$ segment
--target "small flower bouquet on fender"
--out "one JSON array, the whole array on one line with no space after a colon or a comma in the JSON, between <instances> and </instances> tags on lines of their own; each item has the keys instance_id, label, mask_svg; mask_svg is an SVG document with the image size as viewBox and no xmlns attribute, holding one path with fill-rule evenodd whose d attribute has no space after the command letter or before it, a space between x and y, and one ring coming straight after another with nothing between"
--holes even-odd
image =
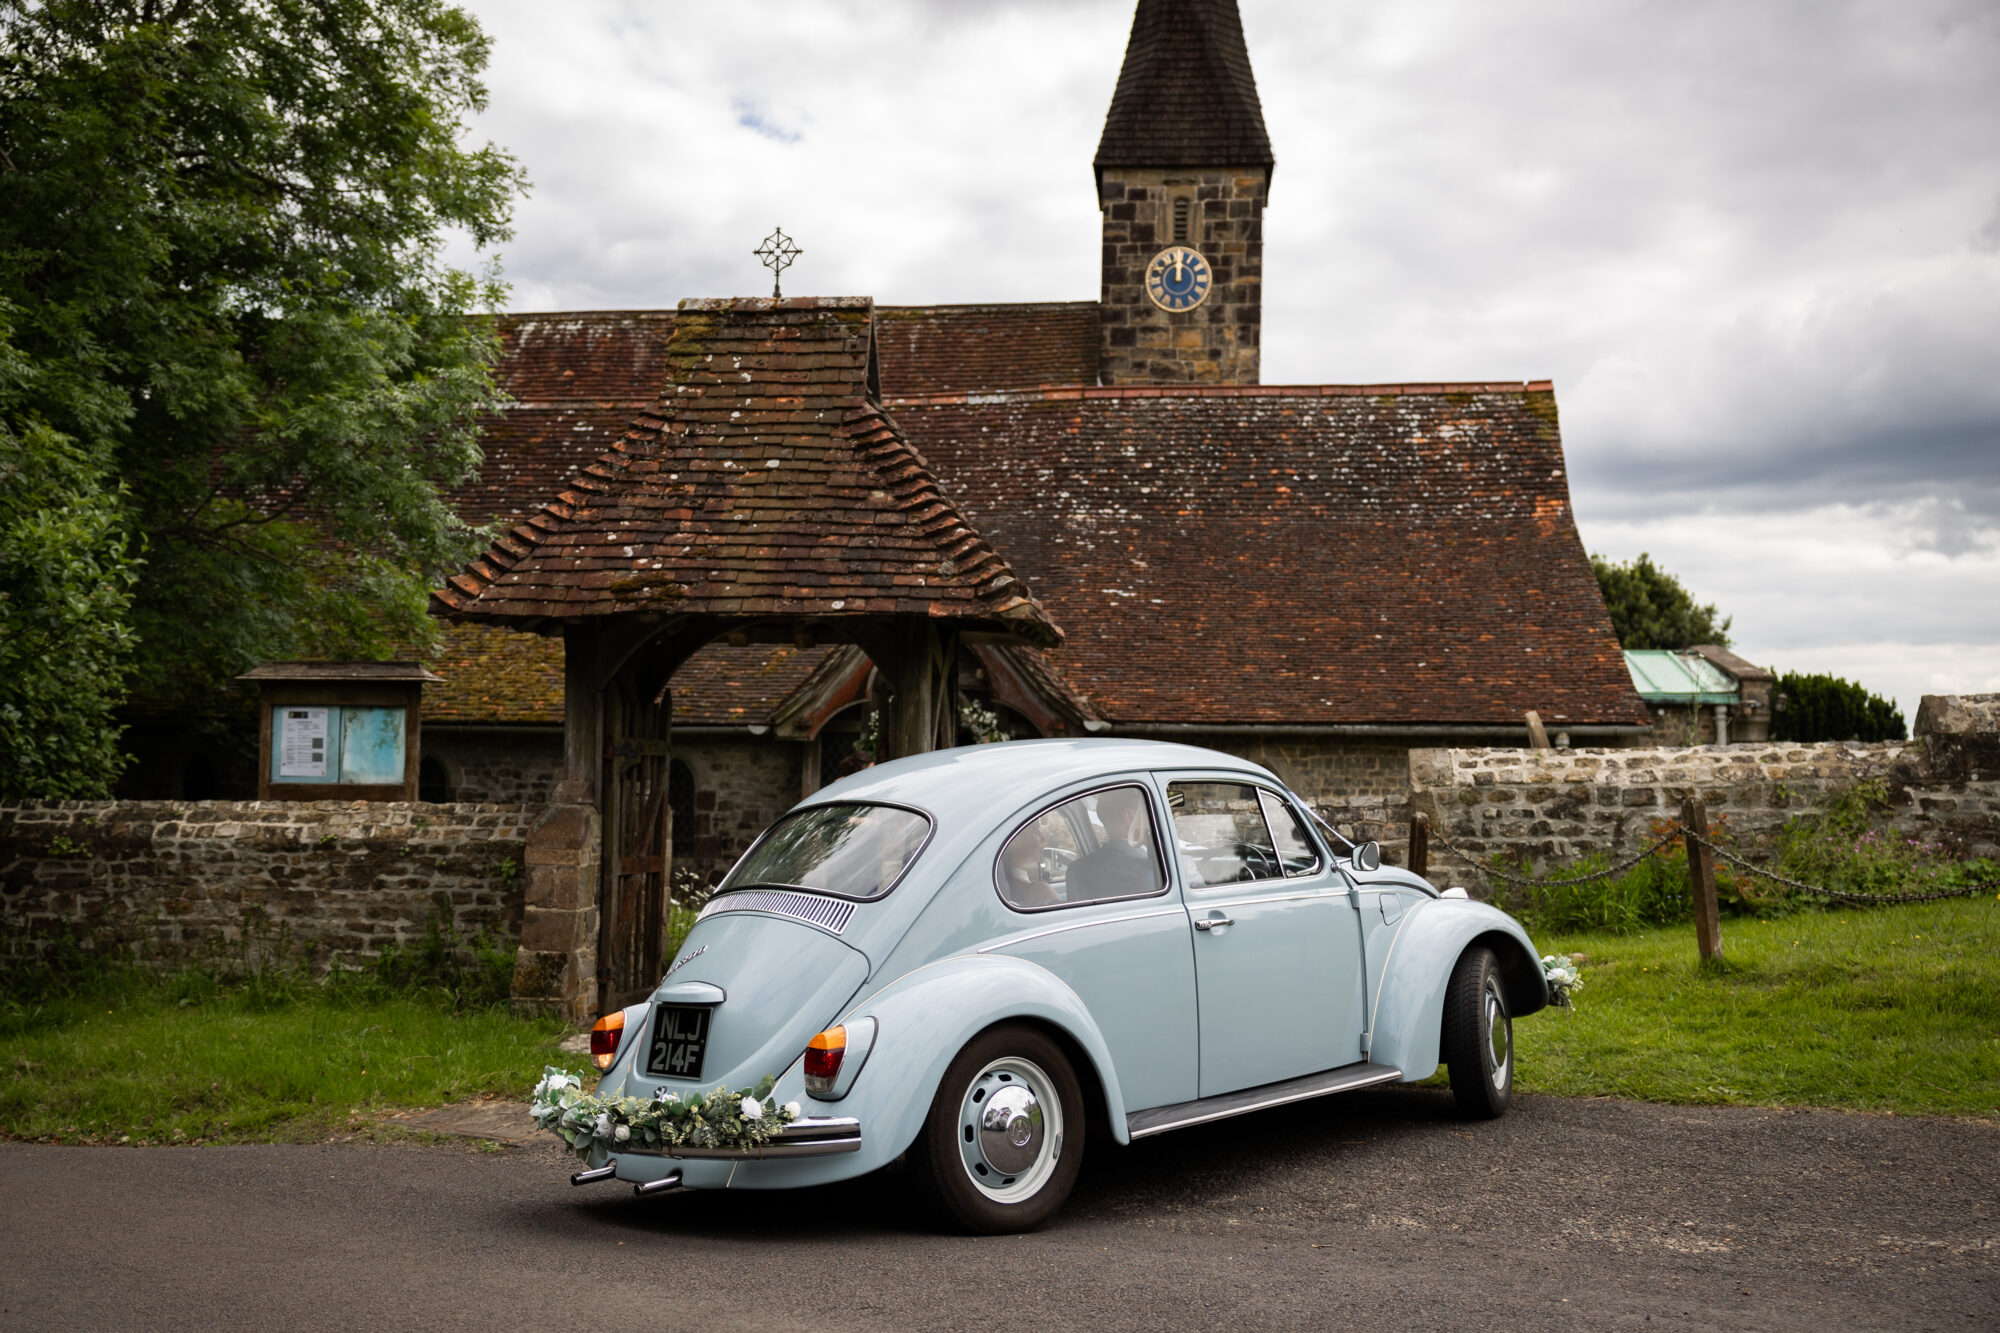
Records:
<instances>
[{"instance_id":1,"label":"small flower bouquet on fender","mask_svg":"<svg viewBox=\"0 0 2000 1333\"><path fill-rule=\"evenodd\" d=\"M652 1099L599 1097L583 1090L581 1075L547 1066L543 1077L532 1090L530 1113L538 1127L555 1133L580 1157L628 1151L663 1153L676 1146L752 1150L769 1141L782 1127L798 1119L802 1111L797 1101L779 1105L770 1097L776 1080L767 1074L754 1088L732 1092L719 1087L703 1094L683 1096L669 1093Z\"/></svg>"},{"instance_id":2,"label":"small flower bouquet on fender","mask_svg":"<svg viewBox=\"0 0 2000 1333\"><path fill-rule=\"evenodd\" d=\"M1551 1004L1564 1009L1573 1007L1573 996L1582 989L1584 984L1580 969L1570 958L1560 955L1547 955L1540 960L1545 973Z\"/></svg>"}]
</instances>

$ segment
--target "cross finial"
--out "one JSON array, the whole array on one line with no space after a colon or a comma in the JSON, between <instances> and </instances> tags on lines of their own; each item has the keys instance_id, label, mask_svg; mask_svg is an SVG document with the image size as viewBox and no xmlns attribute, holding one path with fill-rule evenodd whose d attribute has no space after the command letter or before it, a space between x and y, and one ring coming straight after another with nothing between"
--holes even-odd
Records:
<instances>
[{"instance_id":1,"label":"cross finial","mask_svg":"<svg viewBox=\"0 0 2000 1333\"><path fill-rule=\"evenodd\" d=\"M773 299L781 298L781 276L784 269L790 266L803 251L780 228L776 228L753 253L774 273Z\"/></svg>"}]
</instances>

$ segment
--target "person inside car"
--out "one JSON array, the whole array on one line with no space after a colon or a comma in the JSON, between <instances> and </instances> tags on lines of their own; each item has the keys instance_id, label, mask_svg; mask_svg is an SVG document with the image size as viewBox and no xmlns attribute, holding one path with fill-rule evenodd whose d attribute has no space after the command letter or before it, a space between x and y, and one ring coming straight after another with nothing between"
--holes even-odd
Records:
<instances>
[{"instance_id":1,"label":"person inside car","mask_svg":"<svg viewBox=\"0 0 2000 1333\"><path fill-rule=\"evenodd\" d=\"M1072 864L1068 872L1069 897L1073 902L1138 895L1152 892L1162 886L1158 863L1151 844L1151 827L1142 793L1135 787L1116 787L1097 796L1096 814L1105 831L1105 841L1094 851Z\"/></svg>"},{"instance_id":2,"label":"person inside car","mask_svg":"<svg viewBox=\"0 0 2000 1333\"><path fill-rule=\"evenodd\" d=\"M1029 908L1050 905L1060 901L1056 886L1048 881L1041 864L1045 842L1037 824L1030 824L1022 829L1008 844L1003 855L1007 901L1016 907Z\"/></svg>"}]
</instances>

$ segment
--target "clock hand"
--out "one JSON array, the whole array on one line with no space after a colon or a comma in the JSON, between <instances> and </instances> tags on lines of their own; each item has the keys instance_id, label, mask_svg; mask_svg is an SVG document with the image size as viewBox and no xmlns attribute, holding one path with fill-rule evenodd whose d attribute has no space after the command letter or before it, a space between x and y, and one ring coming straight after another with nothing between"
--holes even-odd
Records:
<instances>
[{"instance_id":1,"label":"clock hand","mask_svg":"<svg viewBox=\"0 0 2000 1333\"><path fill-rule=\"evenodd\" d=\"M1177 250L1174 257L1175 269L1175 278L1176 284L1184 280L1184 259L1185 251Z\"/></svg>"}]
</instances>

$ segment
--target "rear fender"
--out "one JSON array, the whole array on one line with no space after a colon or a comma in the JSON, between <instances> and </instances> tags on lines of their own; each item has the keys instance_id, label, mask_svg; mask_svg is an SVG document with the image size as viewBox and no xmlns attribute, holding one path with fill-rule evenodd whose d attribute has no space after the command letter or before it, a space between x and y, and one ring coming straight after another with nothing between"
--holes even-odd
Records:
<instances>
[{"instance_id":1,"label":"rear fender","mask_svg":"<svg viewBox=\"0 0 2000 1333\"><path fill-rule=\"evenodd\" d=\"M917 1139L950 1061L981 1031L1006 1021L1028 1021L1053 1029L1081 1054L1088 1067L1076 1069L1079 1079L1097 1078L1114 1138L1128 1142L1121 1089L1105 1041L1080 998L1055 975L1031 962L1002 955L972 955L949 958L910 972L852 1006L846 1018L875 1017L879 1033L852 1091L839 1103L808 1102L807 1114L860 1115L873 1142L885 1145L888 1157L902 1153Z\"/></svg>"},{"instance_id":2,"label":"rear fender","mask_svg":"<svg viewBox=\"0 0 2000 1333\"><path fill-rule=\"evenodd\" d=\"M1460 956L1475 944L1491 948L1498 958L1510 1013L1517 1019L1547 1006L1546 982L1531 938L1511 916L1487 904L1455 899L1424 900L1411 909L1389 946L1373 1006L1370 1060L1401 1069L1405 1082L1425 1079L1437 1070L1445 993Z\"/></svg>"}]
</instances>

